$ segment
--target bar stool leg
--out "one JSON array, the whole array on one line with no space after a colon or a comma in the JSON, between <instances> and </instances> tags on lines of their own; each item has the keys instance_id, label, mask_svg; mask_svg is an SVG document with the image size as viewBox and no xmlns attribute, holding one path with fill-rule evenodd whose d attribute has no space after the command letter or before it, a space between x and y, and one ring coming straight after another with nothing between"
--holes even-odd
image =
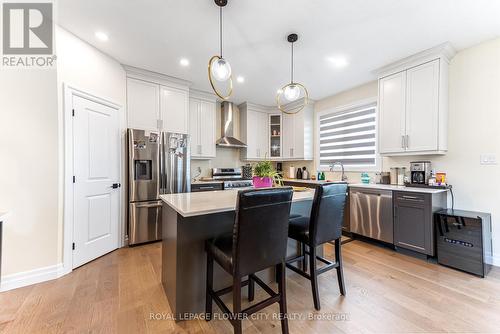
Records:
<instances>
[{"instance_id":1,"label":"bar stool leg","mask_svg":"<svg viewBox=\"0 0 500 334\"><path fill-rule=\"evenodd\" d=\"M286 278L285 263L281 263L276 266L276 270L279 274L278 285L278 292L280 295L280 299L279 303L282 334L288 334L289 330L288 325L287 313L286 294Z\"/></svg>"},{"instance_id":2,"label":"bar stool leg","mask_svg":"<svg viewBox=\"0 0 500 334\"><path fill-rule=\"evenodd\" d=\"M339 287L341 295L345 296L346 292L344 279L342 262L341 249L341 238L339 238L335 240L335 255L336 261L340 265L336 268Z\"/></svg>"},{"instance_id":3,"label":"bar stool leg","mask_svg":"<svg viewBox=\"0 0 500 334\"><path fill-rule=\"evenodd\" d=\"M306 249L306 245L305 243L301 243L301 255L304 256L304 257L302 261L302 270L305 272L307 272L307 266L308 268L307 260Z\"/></svg>"},{"instance_id":4,"label":"bar stool leg","mask_svg":"<svg viewBox=\"0 0 500 334\"><path fill-rule=\"evenodd\" d=\"M240 318L241 314L241 278L236 276L233 276L233 312L234 320L233 325L235 334L241 334L242 332L242 319Z\"/></svg>"},{"instance_id":5,"label":"bar stool leg","mask_svg":"<svg viewBox=\"0 0 500 334\"><path fill-rule=\"evenodd\" d=\"M212 305L213 303L211 293L213 290L213 265L214 261L212 257L207 252L207 256L206 287L206 305L205 309L206 315L206 321L210 321L212 318Z\"/></svg>"},{"instance_id":6,"label":"bar stool leg","mask_svg":"<svg viewBox=\"0 0 500 334\"><path fill-rule=\"evenodd\" d=\"M254 299L255 283L253 279L252 280L251 275L249 275L248 278L248 301L252 302Z\"/></svg>"},{"instance_id":7,"label":"bar stool leg","mask_svg":"<svg viewBox=\"0 0 500 334\"><path fill-rule=\"evenodd\" d=\"M309 250L310 272L311 282L312 292L313 296L314 306L316 310L320 310L320 304L318 288L317 276L316 263L316 248L310 245Z\"/></svg>"}]
</instances>

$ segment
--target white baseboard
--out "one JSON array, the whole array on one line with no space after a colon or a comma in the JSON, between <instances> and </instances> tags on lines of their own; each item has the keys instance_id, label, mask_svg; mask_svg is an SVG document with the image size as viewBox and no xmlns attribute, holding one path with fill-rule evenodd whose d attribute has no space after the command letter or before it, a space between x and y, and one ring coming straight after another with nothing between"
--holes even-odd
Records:
<instances>
[{"instance_id":1,"label":"white baseboard","mask_svg":"<svg viewBox=\"0 0 500 334\"><path fill-rule=\"evenodd\" d=\"M0 285L0 292L6 291L30 285L47 281L58 278L68 273L64 268L62 262L60 264L44 267L28 271L7 275L1 278Z\"/></svg>"},{"instance_id":2,"label":"white baseboard","mask_svg":"<svg viewBox=\"0 0 500 334\"><path fill-rule=\"evenodd\" d=\"M500 267L500 256L487 256L486 259L486 263L490 264L494 266Z\"/></svg>"}]
</instances>

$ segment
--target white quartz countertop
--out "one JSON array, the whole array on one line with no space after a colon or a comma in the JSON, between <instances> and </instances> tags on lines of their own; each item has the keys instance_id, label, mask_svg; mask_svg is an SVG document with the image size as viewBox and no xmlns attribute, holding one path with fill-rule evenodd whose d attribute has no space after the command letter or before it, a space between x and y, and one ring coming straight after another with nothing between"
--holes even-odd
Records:
<instances>
[{"instance_id":1,"label":"white quartz countertop","mask_svg":"<svg viewBox=\"0 0 500 334\"><path fill-rule=\"evenodd\" d=\"M214 191L187 193L167 194L159 196L164 202L184 217L188 217L215 213L231 211L235 210L238 190L226 190L222 191ZM293 197L293 202L312 200L314 195L314 190L311 189L306 191L294 192Z\"/></svg>"},{"instance_id":2,"label":"white quartz countertop","mask_svg":"<svg viewBox=\"0 0 500 334\"><path fill-rule=\"evenodd\" d=\"M295 179L285 178L282 180L288 182L292 183L311 184L321 184L329 182L326 180L320 180L302 179ZM338 181L331 181L334 182L340 182Z\"/></svg>"},{"instance_id":3,"label":"white quartz countertop","mask_svg":"<svg viewBox=\"0 0 500 334\"><path fill-rule=\"evenodd\" d=\"M368 184L358 183L356 184L349 184L349 187L353 188L381 189L380 190L403 191L407 192L426 193L434 194L438 193L447 192L449 189L426 188L414 187L410 187L398 185L378 184Z\"/></svg>"},{"instance_id":4,"label":"white quartz countertop","mask_svg":"<svg viewBox=\"0 0 500 334\"><path fill-rule=\"evenodd\" d=\"M432 194L444 192L448 191L448 189L427 188L415 187L410 187L398 185L378 184L349 183L348 186L351 187L361 188L376 189L396 191L401 191L423 193L428 193ZM315 184L313 185L322 184L328 182L328 181L309 180L295 179L283 179L291 183L308 184ZM331 181L334 182L340 182L338 181Z\"/></svg>"}]
</instances>

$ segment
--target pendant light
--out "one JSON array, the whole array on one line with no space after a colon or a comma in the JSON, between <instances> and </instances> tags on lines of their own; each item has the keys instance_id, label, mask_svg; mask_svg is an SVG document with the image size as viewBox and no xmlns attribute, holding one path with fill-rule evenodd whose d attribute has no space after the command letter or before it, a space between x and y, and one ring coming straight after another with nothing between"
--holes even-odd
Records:
<instances>
[{"instance_id":1,"label":"pendant light","mask_svg":"<svg viewBox=\"0 0 500 334\"><path fill-rule=\"evenodd\" d=\"M297 113L303 109L307 105L308 101L308 92L306 88L302 84L295 82L293 77L294 73L294 44L298 39L298 35L294 33L287 36L287 40L291 45L291 78L290 83L281 88L278 92L276 99L278 108L284 113L289 114L293 114ZM300 99L302 96L303 100L301 104L294 103L287 109L285 105L296 101Z\"/></svg>"},{"instance_id":2,"label":"pendant light","mask_svg":"<svg viewBox=\"0 0 500 334\"><path fill-rule=\"evenodd\" d=\"M233 87L231 66L227 60L223 58L223 7L227 5L227 0L214 0L215 4L219 7L220 12L219 21L220 54L214 56L210 58L208 65L208 75L211 86L217 96L226 101L232 94ZM226 94L219 92L214 81L223 82L227 82L229 86L229 90Z\"/></svg>"}]
</instances>

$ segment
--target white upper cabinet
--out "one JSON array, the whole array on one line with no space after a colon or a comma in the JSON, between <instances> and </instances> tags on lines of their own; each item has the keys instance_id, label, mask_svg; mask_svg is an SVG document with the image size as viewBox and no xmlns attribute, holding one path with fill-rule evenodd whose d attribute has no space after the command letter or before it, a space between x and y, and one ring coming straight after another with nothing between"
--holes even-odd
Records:
<instances>
[{"instance_id":1,"label":"white upper cabinet","mask_svg":"<svg viewBox=\"0 0 500 334\"><path fill-rule=\"evenodd\" d=\"M162 131L169 132L182 133L187 134L189 130L188 128L189 120L189 92L184 89L162 86L160 86L160 114L163 126L162 127Z\"/></svg>"},{"instance_id":2,"label":"white upper cabinet","mask_svg":"<svg viewBox=\"0 0 500 334\"><path fill-rule=\"evenodd\" d=\"M291 115L283 113L276 113L277 109L273 107L264 107L255 105L248 103L244 103L239 106L240 114L240 125L242 141L247 144L247 148L241 150L241 160L262 160L266 159L279 161L294 160L313 160L313 111L314 107L311 102L301 111L295 114ZM272 154L272 145L277 146L278 142L281 147L280 155ZM279 118L281 122L275 121L271 121ZM275 129L277 134L272 134Z\"/></svg>"},{"instance_id":3,"label":"white upper cabinet","mask_svg":"<svg viewBox=\"0 0 500 334\"><path fill-rule=\"evenodd\" d=\"M128 127L156 131L163 131L183 133L188 133L189 127L189 83L185 81L156 73L128 66L124 66L127 73L127 93Z\"/></svg>"},{"instance_id":4,"label":"white upper cabinet","mask_svg":"<svg viewBox=\"0 0 500 334\"><path fill-rule=\"evenodd\" d=\"M195 98L190 98L189 103L189 131L191 146L191 157L194 159L208 159L216 157L216 102L215 98L211 99Z\"/></svg>"},{"instance_id":5,"label":"white upper cabinet","mask_svg":"<svg viewBox=\"0 0 500 334\"><path fill-rule=\"evenodd\" d=\"M242 160L264 160L265 158L269 159L269 142L268 138L269 134L269 114L266 109L251 105L247 103L244 103L239 106L240 116L240 127L241 139L248 147L240 149Z\"/></svg>"},{"instance_id":6,"label":"white upper cabinet","mask_svg":"<svg viewBox=\"0 0 500 334\"><path fill-rule=\"evenodd\" d=\"M446 154L447 148L448 84L448 65L455 52L448 43L439 46L385 67L379 71L380 75L379 82L379 152L384 155Z\"/></svg>"},{"instance_id":7,"label":"white upper cabinet","mask_svg":"<svg viewBox=\"0 0 500 334\"><path fill-rule=\"evenodd\" d=\"M132 128L148 130L158 130L159 110L159 85L154 83L149 82L132 78L127 78L127 103L128 127Z\"/></svg>"},{"instance_id":8,"label":"white upper cabinet","mask_svg":"<svg viewBox=\"0 0 500 334\"><path fill-rule=\"evenodd\" d=\"M283 113L282 120L283 125L282 132L282 143L283 141L282 158L285 160L313 160L313 111L314 107L312 103L310 103L302 110L295 114L287 114Z\"/></svg>"},{"instance_id":9,"label":"white upper cabinet","mask_svg":"<svg viewBox=\"0 0 500 334\"><path fill-rule=\"evenodd\" d=\"M295 152L295 120L297 116L288 114L283 114L282 119L283 132L282 145L282 155L283 159L289 159L294 157L296 152Z\"/></svg>"},{"instance_id":10,"label":"white upper cabinet","mask_svg":"<svg viewBox=\"0 0 500 334\"><path fill-rule=\"evenodd\" d=\"M431 62L420 65L407 70L406 91L406 130L407 140L406 144L408 152L419 152L439 150L439 136L438 131L439 117L439 74L440 60L438 59Z\"/></svg>"},{"instance_id":11,"label":"white upper cabinet","mask_svg":"<svg viewBox=\"0 0 500 334\"><path fill-rule=\"evenodd\" d=\"M406 119L405 107L406 101L406 70L386 77L379 80L379 142L380 144L379 149L380 153L390 153L405 151Z\"/></svg>"}]
</instances>

